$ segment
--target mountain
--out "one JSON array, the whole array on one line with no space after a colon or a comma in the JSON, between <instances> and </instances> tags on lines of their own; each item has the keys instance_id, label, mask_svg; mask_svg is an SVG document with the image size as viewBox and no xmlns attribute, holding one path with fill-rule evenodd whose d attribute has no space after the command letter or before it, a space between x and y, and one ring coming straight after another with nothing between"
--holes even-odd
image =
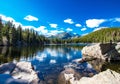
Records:
<instances>
[{"instance_id":1,"label":"mountain","mask_svg":"<svg viewBox=\"0 0 120 84\"><path fill-rule=\"evenodd\" d=\"M74 34L70 32L62 32L64 33L60 33L56 35L48 37L51 38L56 38L63 39L67 39L76 38L80 36L78 34Z\"/></svg>"},{"instance_id":2,"label":"mountain","mask_svg":"<svg viewBox=\"0 0 120 84\"><path fill-rule=\"evenodd\" d=\"M84 36L74 39L72 39L72 42L90 42L88 43L95 42L110 42L111 41L116 42L120 41L120 27L116 27L118 28L106 28L99 30L93 32Z\"/></svg>"}]
</instances>

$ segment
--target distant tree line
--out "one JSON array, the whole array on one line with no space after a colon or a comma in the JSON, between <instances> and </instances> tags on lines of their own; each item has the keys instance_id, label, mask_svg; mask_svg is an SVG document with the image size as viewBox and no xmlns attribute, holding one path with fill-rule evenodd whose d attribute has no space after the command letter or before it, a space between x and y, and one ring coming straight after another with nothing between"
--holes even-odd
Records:
<instances>
[{"instance_id":1,"label":"distant tree line","mask_svg":"<svg viewBox=\"0 0 120 84\"><path fill-rule=\"evenodd\" d=\"M15 27L15 26L12 22L8 21L9 22L4 22L4 23L3 25L2 20L0 17L0 45L10 45L14 46L18 45L22 46L20 45L35 45L39 44L40 45L45 44L50 42L49 39L42 35L40 35L35 31L32 29L24 29L24 31L20 25L17 27Z\"/></svg>"}]
</instances>

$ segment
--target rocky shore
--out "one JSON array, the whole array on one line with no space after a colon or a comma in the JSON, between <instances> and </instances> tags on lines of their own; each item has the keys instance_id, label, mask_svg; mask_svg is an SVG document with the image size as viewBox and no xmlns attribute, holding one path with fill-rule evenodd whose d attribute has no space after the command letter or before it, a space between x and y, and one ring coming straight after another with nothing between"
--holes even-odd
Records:
<instances>
[{"instance_id":1,"label":"rocky shore","mask_svg":"<svg viewBox=\"0 0 120 84\"><path fill-rule=\"evenodd\" d=\"M31 63L27 62L19 62L17 63L7 63L0 65L0 84L38 84L39 80L39 79L36 72L35 72L33 67L32 67Z\"/></svg>"},{"instance_id":2,"label":"rocky shore","mask_svg":"<svg viewBox=\"0 0 120 84\"><path fill-rule=\"evenodd\" d=\"M57 84L119 84L120 82L120 74L112 70L108 69L104 71L101 70L103 67L104 62L113 60L115 61L119 61L120 59L120 43L114 44L107 43L105 44L101 44L99 43L97 44L85 46L82 50L82 55L84 56L80 59L73 60L72 63L69 64L65 66L64 67L65 70L64 70L60 73L58 77ZM39 78L33 67L31 63L27 62L19 62L17 63L7 63L0 65L0 84L47 84L45 83L40 81L41 77L39 80ZM52 81L53 80L49 81L50 83L48 84L52 84L51 81ZM55 74L55 73L56 72L52 73Z\"/></svg>"},{"instance_id":3,"label":"rocky shore","mask_svg":"<svg viewBox=\"0 0 120 84\"><path fill-rule=\"evenodd\" d=\"M79 80L80 76L80 75L72 69L67 70L69 69L66 70L61 73L61 78L60 80L59 78L60 82L63 82L58 84L119 84L120 82L120 74L116 72L109 69L100 73L95 75L92 77L83 77L80 79Z\"/></svg>"},{"instance_id":4,"label":"rocky shore","mask_svg":"<svg viewBox=\"0 0 120 84\"><path fill-rule=\"evenodd\" d=\"M59 76L59 82L60 80L59 84L119 84L120 82L120 74L112 70L108 69L106 71L102 71L101 73L101 69L104 67L102 65L107 61L120 61L120 43L114 44L109 43L103 44L99 43L97 44L89 45L84 47L82 50L82 56L84 56L80 59L75 60L72 62L77 62L75 63L79 64L79 69L78 71L73 66L75 66L75 65L65 68L65 70L61 72L61 74ZM84 62L88 62L89 65L89 62L96 71L97 71L96 74L92 73L91 74L91 69L89 68L85 68L83 69L87 71L85 72L89 72L85 74L87 74L87 76L80 76L82 75L78 72L81 68L82 70L83 66L80 66L81 63L86 63ZM86 66L88 66L87 64ZM83 71L82 73L84 73Z\"/></svg>"}]
</instances>

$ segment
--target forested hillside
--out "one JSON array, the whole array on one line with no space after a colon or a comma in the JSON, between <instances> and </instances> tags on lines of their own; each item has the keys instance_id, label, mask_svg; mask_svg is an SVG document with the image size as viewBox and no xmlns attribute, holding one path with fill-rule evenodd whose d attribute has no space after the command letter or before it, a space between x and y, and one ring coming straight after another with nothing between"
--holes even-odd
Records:
<instances>
[{"instance_id":1,"label":"forested hillside","mask_svg":"<svg viewBox=\"0 0 120 84\"><path fill-rule=\"evenodd\" d=\"M4 25L3 23L1 17L0 20L0 45L10 45L14 46L19 45L31 45L42 44L47 43L50 41L48 39L41 35L40 35L35 31L31 29L32 30L26 29L23 30L21 26L19 26L16 28L14 24L12 22L8 21L9 22L4 22Z\"/></svg>"},{"instance_id":2,"label":"forested hillside","mask_svg":"<svg viewBox=\"0 0 120 84\"><path fill-rule=\"evenodd\" d=\"M75 42L73 43L84 42L91 42L89 43L94 42L110 42L111 39L113 42L117 42L120 41L120 28L116 28L118 27L114 28L106 28L96 31L84 36L74 39L69 40L69 42Z\"/></svg>"}]
</instances>

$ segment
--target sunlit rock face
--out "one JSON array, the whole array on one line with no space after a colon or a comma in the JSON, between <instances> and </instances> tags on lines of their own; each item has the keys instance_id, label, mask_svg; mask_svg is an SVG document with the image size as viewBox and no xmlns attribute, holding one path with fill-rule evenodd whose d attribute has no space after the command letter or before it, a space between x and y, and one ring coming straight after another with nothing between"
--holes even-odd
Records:
<instances>
[{"instance_id":1,"label":"sunlit rock face","mask_svg":"<svg viewBox=\"0 0 120 84\"><path fill-rule=\"evenodd\" d=\"M109 69L105 71L95 75L96 76L90 77L92 78L86 77L82 77L81 79L76 79L77 76L79 78L80 76L78 73L71 69L67 70L64 70L66 71L62 72L60 76L61 76L61 79L59 81L61 82L58 84L119 84L120 82L120 74L116 72ZM62 75L63 74L65 75Z\"/></svg>"},{"instance_id":2,"label":"sunlit rock face","mask_svg":"<svg viewBox=\"0 0 120 84\"><path fill-rule=\"evenodd\" d=\"M119 57L120 59L120 55L118 51L119 47L118 45L116 48L116 44L112 44L108 43L104 44L98 43L99 44L88 45L90 46L86 46L81 50L83 51L81 51L83 56L86 55L84 56L89 56L94 57L99 59L108 60L108 59L111 60L118 60Z\"/></svg>"},{"instance_id":3,"label":"sunlit rock face","mask_svg":"<svg viewBox=\"0 0 120 84\"><path fill-rule=\"evenodd\" d=\"M80 79L78 83L81 84L119 84L120 82L120 74L116 72L109 69L96 75L91 78L84 77L81 79ZM74 84L74 83L73 82L73 84Z\"/></svg>"},{"instance_id":4,"label":"sunlit rock face","mask_svg":"<svg viewBox=\"0 0 120 84\"><path fill-rule=\"evenodd\" d=\"M0 67L0 74L3 74L2 76L0 75L1 77L5 77L6 79L3 80L5 81L2 81L3 82L7 83L8 81L8 84L14 84L12 83L23 84L30 84L28 83L34 84L38 84L39 80L39 79L36 72L34 70L31 64L32 63L26 62L20 62L16 63L10 63L2 64ZM12 76L9 76L10 75ZM0 81L1 82L1 80Z\"/></svg>"}]
</instances>

